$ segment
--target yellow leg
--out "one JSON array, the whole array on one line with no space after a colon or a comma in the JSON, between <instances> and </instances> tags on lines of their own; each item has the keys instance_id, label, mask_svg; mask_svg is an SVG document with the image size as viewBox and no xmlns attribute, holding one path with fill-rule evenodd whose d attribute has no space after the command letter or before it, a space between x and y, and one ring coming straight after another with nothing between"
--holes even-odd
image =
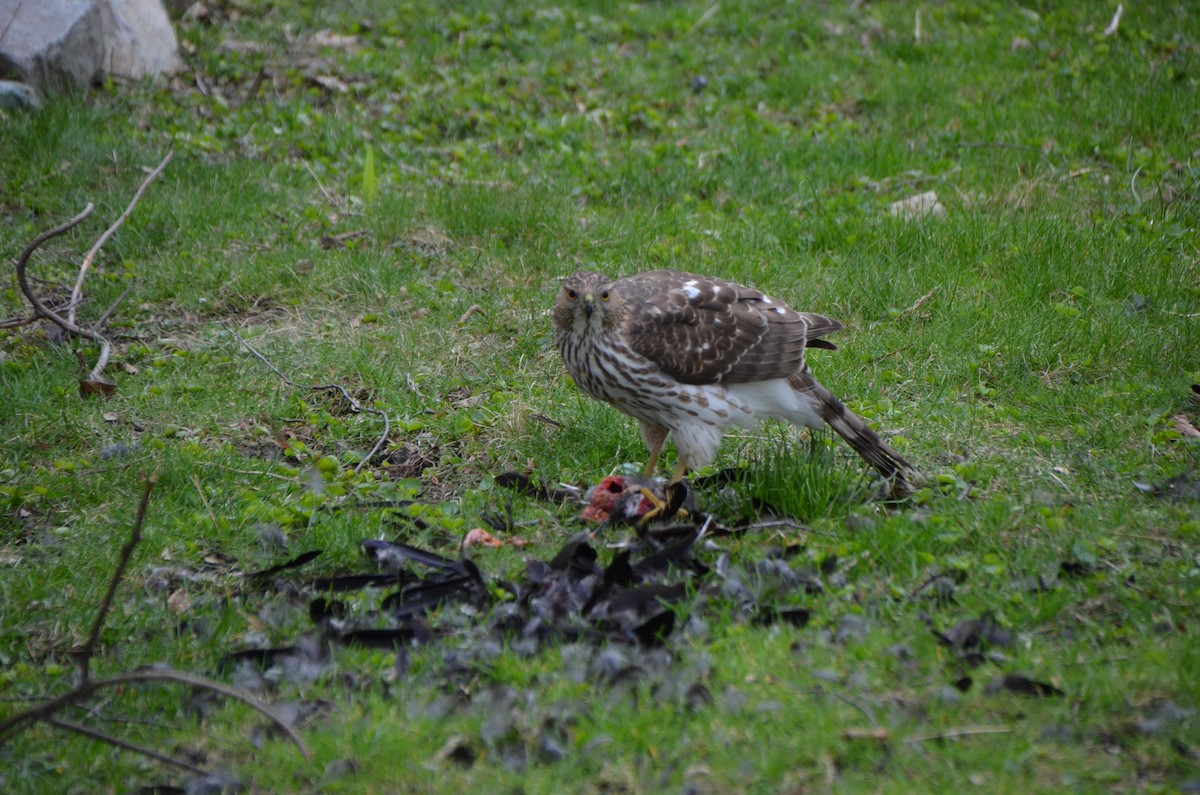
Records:
<instances>
[{"instance_id":1,"label":"yellow leg","mask_svg":"<svg viewBox=\"0 0 1200 795\"><path fill-rule=\"evenodd\" d=\"M645 473L647 478L653 478L653 474L662 449L669 433L669 429L639 420L641 435L649 450Z\"/></svg>"},{"instance_id":2,"label":"yellow leg","mask_svg":"<svg viewBox=\"0 0 1200 795\"><path fill-rule=\"evenodd\" d=\"M652 479L653 475L661 449L661 448L657 449L651 449L648 456L646 464L645 473L645 477Z\"/></svg>"}]
</instances>

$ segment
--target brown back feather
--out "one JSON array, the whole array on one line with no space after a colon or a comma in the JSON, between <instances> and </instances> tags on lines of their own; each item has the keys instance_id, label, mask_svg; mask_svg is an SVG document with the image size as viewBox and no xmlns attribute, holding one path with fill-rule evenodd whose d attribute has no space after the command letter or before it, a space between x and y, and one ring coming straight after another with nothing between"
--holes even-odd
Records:
<instances>
[{"instance_id":1,"label":"brown back feather","mask_svg":"<svg viewBox=\"0 0 1200 795\"><path fill-rule=\"evenodd\" d=\"M625 331L631 348L677 380L689 384L746 383L787 377L804 369L806 347L833 349L835 345L819 338L842 327L839 322L819 314L798 312L757 290L730 281L661 269L618 280L612 288L626 302Z\"/></svg>"}]
</instances>

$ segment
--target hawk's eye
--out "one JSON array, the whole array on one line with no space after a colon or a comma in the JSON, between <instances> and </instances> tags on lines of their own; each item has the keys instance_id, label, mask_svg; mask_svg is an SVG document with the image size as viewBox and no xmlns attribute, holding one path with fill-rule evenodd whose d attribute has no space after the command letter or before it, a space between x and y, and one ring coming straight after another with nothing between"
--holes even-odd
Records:
<instances>
[{"instance_id":1,"label":"hawk's eye","mask_svg":"<svg viewBox=\"0 0 1200 795\"><path fill-rule=\"evenodd\" d=\"M606 302L610 299L610 294L608 290L604 290L600 296L601 300Z\"/></svg>"},{"instance_id":2,"label":"hawk's eye","mask_svg":"<svg viewBox=\"0 0 1200 795\"><path fill-rule=\"evenodd\" d=\"M574 290L570 289L566 289L565 293L567 298L571 301L575 301L578 297L578 293Z\"/></svg>"}]
</instances>

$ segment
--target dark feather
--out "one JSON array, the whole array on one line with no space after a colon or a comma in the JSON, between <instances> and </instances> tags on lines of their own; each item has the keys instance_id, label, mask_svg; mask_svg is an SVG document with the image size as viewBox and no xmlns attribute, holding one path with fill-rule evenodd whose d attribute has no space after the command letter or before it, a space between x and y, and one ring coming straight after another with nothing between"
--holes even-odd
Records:
<instances>
[{"instance_id":1,"label":"dark feather","mask_svg":"<svg viewBox=\"0 0 1200 795\"><path fill-rule=\"evenodd\" d=\"M901 455L880 438L863 420L847 408L841 401L822 385L806 370L789 378L789 383L798 391L807 395L816 402L821 417L864 459L886 479L890 481L892 497L904 497L912 493L912 487L908 480L913 471L911 464Z\"/></svg>"}]
</instances>

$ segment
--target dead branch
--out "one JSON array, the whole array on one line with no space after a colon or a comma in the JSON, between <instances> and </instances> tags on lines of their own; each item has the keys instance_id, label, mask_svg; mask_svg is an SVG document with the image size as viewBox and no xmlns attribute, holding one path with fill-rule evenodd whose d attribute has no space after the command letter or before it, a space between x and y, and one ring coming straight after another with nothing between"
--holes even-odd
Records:
<instances>
[{"instance_id":1,"label":"dead branch","mask_svg":"<svg viewBox=\"0 0 1200 795\"><path fill-rule=\"evenodd\" d=\"M957 148L989 148L1008 149L1022 151L1037 151L1042 148L1038 146L1014 144L1005 142L983 141L965 141L956 143Z\"/></svg>"},{"instance_id":2,"label":"dead branch","mask_svg":"<svg viewBox=\"0 0 1200 795\"><path fill-rule=\"evenodd\" d=\"M296 388L314 391L336 391L346 400L354 413L371 413L382 417L384 425L383 433L369 452L355 468L355 473L359 472L372 460L387 441L390 435L390 420L387 413L381 410L362 406L360 402L351 396L345 388L337 384L306 385L297 383L287 376L259 351L226 324L222 324L223 328L232 335L251 353L288 385Z\"/></svg>"},{"instance_id":3,"label":"dead branch","mask_svg":"<svg viewBox=\"0 0 1200 795\"><path fill-rule=\"evenodd\" d=\"M918 299L913 304L896 314L894 320L898 319L917 310L935 295L939 288L936 284L933 288Z\"/></svg>"},{"instance_id":4,"label":"dead branch","mask_svg":"<svg viewBox=\"0 0 1200 795\"><path fill-rule=\"evenodd\" d=\"M92 739L112 745L123 750L127 750L170 765L181 768L200 775L207 775L211 772L184 760L179 759L147 747L124 740L86 726L56 718L46 718L45 722L56 728L85 736Z\"/></svg>"},{"instance_id":5,"label":"dead branch","mask_svg":"<svg viewBox=\"0 0 1200 795\"><path fill-rule=\"evenodd\" d=\"M173 682L199 689L208 690L244 703L266 717L299 749L306 761L311 761L311 753L304 741L287 721L269 706L244 691L200 677L169 669L147 669L103 679L91 679L61 695L18 713L0 723L0 741L4 740L7 736L33 722L49 720L60 709L89 697L97 691L124 685L151 682Z\"/></svg>"},{"instance_id":6,"label":"dead branch","mask_svg":"<svg viewBox=\"0 0 1200 795\"><path fill-rule=\"evenodd\" d=\"M58 226L37 235L26 247L18 259L16 268L19 285L34 309L36 315L54 320L62 326L66 321L44 305L32 290L26 272L26 268L28 260L35 250L49 240L66 233L91 215L94 210L94 204L89 203L79 214Z\"/></svg>"},{"instance_id":7,"label":"dead branch","mask_svg":"<svg viewBox=\"0 0 1200 795\"><path fill-rule=\"evenodd\" d=\"M39 319L37 316L22 317L10 318L0 321L0 329L16 328L34 323Z\"/></svg>"},{"instance_id":8,"label":"dead branch","mask_svg":"<svg viewBox=\"0 0 1200 795\"><path fill-rule=\"evenodd\" d=\"M82 300L82 288L85 277L101 247L107 242L126 221L150 184L158 177L173 158L174 152L170 150L157 167L148 174L139 187L125 210L117 220L113 222L95 242L82 261L67 309L67 319L74 325L76 318L76 311Z\"/></svg>"},{"instance_id":9,"label":"dead branch","mask_svg":"<svg viewBox=\"0 0 1200 795\"><path fill-rule=\"evenodd\" d=\"M269 706L249 694L235 688L194 675L167 669L147 669L97 680L89 678L89 664L115 593L134 550L139 542L151 493L158 476L152 475L148 479L139 505L130 537L122 549L117 565L99 609L89 637L81 652L81 682L70 691L19 712L0 722L0 745L10 735L33 723L41 721L60 729L77 733L162 762L203 774L208 772L191 764L149 748L117 738L94 729L54 717L57 712L68 706L75 706L95 693L104 689L145 682L172 682L214 692L244 703L269 719L300 751L306 760L311 760L311 753L301 737L287 721Z\"/></svg>"},{"instance_id":10,"label":"dead branch","mask_svg":"<svg viewBox=\"0 0 1200 795\"><path fill-rule=\"evenodd\" d=\"M934 734L917 736L905 739L903 744L912 744L943 740L970 736L1011 733L1014 729L1004 726L982 726L978 727L966 727L959 729L953 729Z\"/></svg>"},{"instance_id":11,"label":"dead branch","mask_svg":"<svg viewBox=\"0 0 1200 795\"><path fill-rule=\"evenodd\" d=\"M94 326L96 330L102 329L106 324L116 310L133 291L134 285L130 284L106 310L101 316Z\"/></svg>"},{"instance_id":12,"label":"dead branch","mask_svg":"<svg viewBox=\"0 0 1200 795\"><path fill-rule=\"evenodd\" d=\"M1123 4L1119 3L1114 15L1109 23L1103 31L1103 35L1106 37L1111 37L1117 33L1123 12Z\"/></svg>"},{"instance_id":13,"label":"dead branch","mask_svg":"<svg viewBox=\"0 0 1200 795\"><path fill-rule=\"evenodd\" d=\"M48 319L68 333L86 338L100 345L101 350L95 366L89 375L89 380L93 382L98 381L111 353L111 342L98 331L82 328L58 314L45 305L37 296L30 285L27 273L28 261L34 251L47 241L64 233L75 227L90 215L94 209L94 205L90 203L78 215L64 223L35 237L26 247L18 259L16 270L19 286L34 310L36 317Z\"/></svg>"},{"instance_id":14,"label":"dead branch","mask_svg":"<svg viewBox=\"0 0 1200 795\"><path fill-rule=\"evenodd\" d=\"M93 328L85 329L76 323L76 310L82 299L83 281L98 251L116 232L129 216L151 182L162 172L173 157L173 152L169 152L162 161L144 180L124 212L95 242L83 259L64 317L44 304L33 290L27 272L28 262L33 253L47 241L74 228L93 212L95 204L89 203L82 212L68 221L35 237L20 255L16 268L18 280L22 292L33 308L35 318L47 319L69 334L91 340L101 347L95 366L79 386L83 394L110 394L114 385L102 378L102 373L108 363L113 345L101 332L111 315L129 293L128 289L112 304ZM13 327L26 324L24 319L5 320L2 327Z\"/></svg>"},{"instance_id":15,"label":"dead branch","mask_svg":"<svg viewBox=\"0 0 1200 795\"><path fill-rule=\"evenodd\" d=\"M108 589L97 612L89 637L80 653L80 676L83 683L88 681L91 658L94 654L98 639L117 588L123 576L133 552L141 539L141 532L152 490L157 481L157 474L152 474L148 478L136 515L132 531L128 540L122 549L115 569L109 583Z\"/></svg>"}]
</instances>

